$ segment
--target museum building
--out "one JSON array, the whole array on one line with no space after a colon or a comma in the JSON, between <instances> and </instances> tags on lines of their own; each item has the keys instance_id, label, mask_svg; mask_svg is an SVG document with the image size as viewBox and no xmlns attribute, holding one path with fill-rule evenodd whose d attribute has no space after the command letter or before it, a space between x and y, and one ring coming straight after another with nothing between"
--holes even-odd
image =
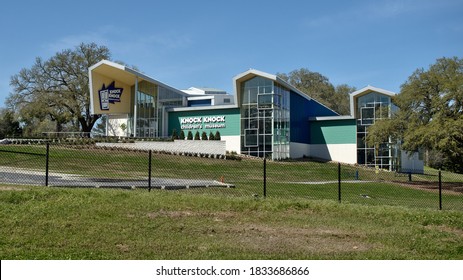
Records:
<instances>
[{"instance_id":1,"label":"museum building","mask_svg":"<svg viewBox=\"0 0 463 280\"><path fill-rule=\"evenodd\" d=\"M227 151L234 151L240 154L270 158L274 160L308 157L351 164L358 164L390 170L423 172L423 161L419 153L407 153L400 149L400 144L390 142L381 144L380 147L370 147L364 141L369 126L379 119L390 118L396 108L391 101L393 92L369 86L350 94L350 115L342 116L275 75L252 69L239 74L233 78L234 94L229 94L222 90L211 88L190 88L184 91L174 88L131 68L107 60L103 60L89 68L91 110L93 114L107 114L107 136L123 136L139 138L164 138L171 137L172 133L183 131L184 135L204 132L208 135L219 132Z\"/></svg>"}]
</instances>

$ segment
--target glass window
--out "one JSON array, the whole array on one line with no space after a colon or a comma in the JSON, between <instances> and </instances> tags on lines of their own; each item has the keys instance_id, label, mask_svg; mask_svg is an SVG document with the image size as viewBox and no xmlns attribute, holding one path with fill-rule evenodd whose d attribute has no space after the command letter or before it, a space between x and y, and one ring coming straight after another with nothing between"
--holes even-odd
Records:
<instances>
[{"instance_id":1,"label":"glass window","mask_svg":"<svg viewBox=\"0 0 463 280\"><path fill-rule=\"evenodd\" d=\"M362 125L370 125L374 123L374 116L375 108L367 107L363 108L361 108L361 121Z\"/></svg>"},{"instance_id":2,"label":"glass window","mask_svg":"<svg viewBox=\"0 0 463 280\"><path fill-rule=\"evenodd\" d=\"M242 96L241 100L242 124L242 142L241 153L256 156L267 156L271 155L272 159L284 159L289 157L289 104L290 92L284 87L274 83L274 81L263 77L255 77L242 83L241 88Z\"/></svg>"},{"instance_id":3,"label":"glass window","mask_svg":"<svg viewBox=\"0 0 463 280\"><path fill-rule=\"evenodd\" d=\"M393 152L397 145L393 145L387 141L378 147L370 146L365 143L365 138L368 133L368 127L373 124L374 124L375 120L389 118L395 109L391 102L390 96L374 92L371 92L358 98L357 101L356 115L357 119L357 139L358 157L357 162L360 164L364 164L370 166L377 166L391 170L396 169L397 155Z\"/></svg>"},{"instance_id":4,"label":"glass window","mask_svg":"<svg viewBox=\"0 0 463 280\"><path fill-rule=\"evenodd\" d=\"M272 95L266 94L262 94L258 96L258 104L259 108L271 108L272 106Z\"/></svg>"},{"instance_id":5,"label":"glass window","mask_svg":"<svg viewBox=\"0 0 463 280\"><path fill-rule=\"evenodd\" d=\"M258 146L258 133L257 129L245 129L245 147L254 147Z\"/></svg>"}]
</instances>

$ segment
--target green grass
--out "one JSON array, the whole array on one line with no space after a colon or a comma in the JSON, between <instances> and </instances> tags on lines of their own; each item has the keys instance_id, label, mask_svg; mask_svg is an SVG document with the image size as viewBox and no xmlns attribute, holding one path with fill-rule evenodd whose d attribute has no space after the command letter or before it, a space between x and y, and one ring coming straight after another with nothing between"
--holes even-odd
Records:
<instances>
[{"instance_id":1,"label":"green grass","mask_svg":"<svg viewBox=\"0 0 463 280\"><path fill-rule=\"evenodd\" d=\"M0 185L0 259L7 259L433 259L463 259L463 211L440 211L399 207L338 203L332 200L284 199L255 199L251 197L231 197L227 198L181 192L104 189L75 189Z\"/></svg>"},{"instance_id":2,"label":"green grass","mask_svg":"<svg viewBox=\"0 0 463 280\"><path fill-rule=\"evenodd\" d=\"M414 174L410 183L407 175L347 165L343 165L341 175L342 181L341 197L343 203L353 203L369 205L385 205L439 209L439 200L437 186L437 170L426 168L426 175ZM152 162L152 176L164 178L199 179L215 180L234 185L233 189L217 188L206 188L183 190L178 192L190 194L200 194L224 197L242 197L263 196L263 161L259 159L245 159L241 161L182 156L153 153ZM140 179L147 180L148 174L148 152L80 148L50 145L50 172L68 173L100 178ZM267 161L267 174L266 195L270 198L296 198L338 201L338 164L304 161L277 162ZM0 166L44 170L45 157L31 154L45 154L45 146L23 145L0 146ZM456 186L463 187L463 176L443 171L444 187L448 188L443 193L443 210L463 210L463 194L449 190ZM2 150L25 152L25 154L1 152ZM352 182L356 177L356 172L360 180ZM312 182L327 182L324 184L316 184Z\"/></svg>"}]
</instances>

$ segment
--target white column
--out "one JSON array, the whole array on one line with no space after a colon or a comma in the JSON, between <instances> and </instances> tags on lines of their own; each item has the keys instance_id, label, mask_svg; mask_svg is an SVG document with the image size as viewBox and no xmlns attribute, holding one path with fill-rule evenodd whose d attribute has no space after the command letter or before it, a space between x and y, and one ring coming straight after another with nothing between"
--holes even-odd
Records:
<instances>
[{"instance_id":1,"label":"white column","mask_svg":"<svg viewBox=\"0 0 463 280\"><path fill-rule=\"evenodd\" d=\"M138 95L138 77L135 77L135 89L134 104L134 108L133 125L133 136L136 137L137 137L136 133L137 129L137 105L138 99L137 101Z\"/></svg>"}]
</instances>

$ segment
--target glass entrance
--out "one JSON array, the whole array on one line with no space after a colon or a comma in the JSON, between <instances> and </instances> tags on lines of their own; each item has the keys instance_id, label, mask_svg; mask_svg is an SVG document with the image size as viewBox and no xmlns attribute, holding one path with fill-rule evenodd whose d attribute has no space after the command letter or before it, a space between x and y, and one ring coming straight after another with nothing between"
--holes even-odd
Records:
<instances>
[{"instance_id":1,"label":"glass entrance","mask_svg":"<svg viewBox=\"0 0 463 280\"><path fill-rule=\"evenodd\" d=\"M165 88L147 81L139 81L137 87L132 87L132 91L136 104L135 112L132 112L132 116L136 118L136 129L133 128L133 117L129 120L129 135L136 137L159 138L168 137L168 131L163 125L163 119L166 115L165 110L172 107L179 107L183 106L185 96L171 89ZM137 92L135 92L135 88L139 88Z\"/></svg>"}]
</instances>

